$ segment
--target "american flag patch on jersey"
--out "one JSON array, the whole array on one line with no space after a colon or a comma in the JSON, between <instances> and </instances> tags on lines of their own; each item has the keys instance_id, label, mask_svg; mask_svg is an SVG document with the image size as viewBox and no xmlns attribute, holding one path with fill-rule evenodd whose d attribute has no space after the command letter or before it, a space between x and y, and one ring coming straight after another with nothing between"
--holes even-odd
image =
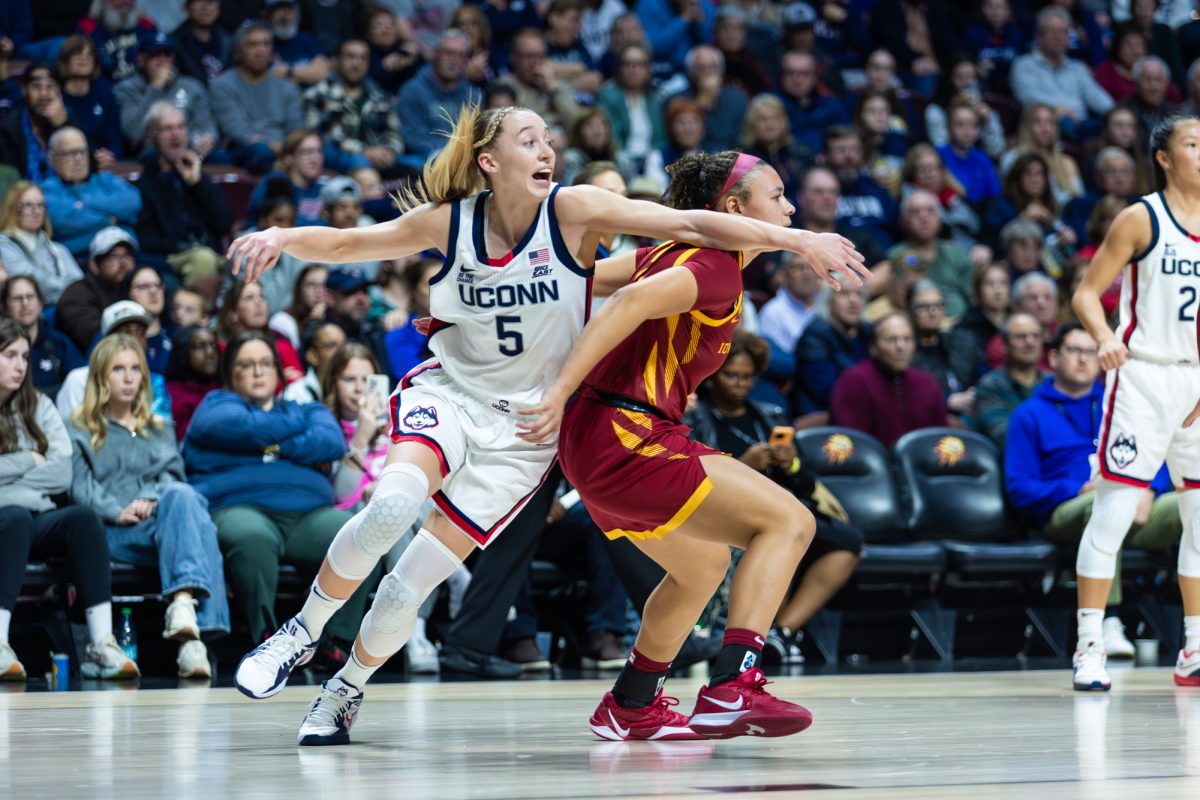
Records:
<instances>
[{"instance_id":1,"label":"american flag patch on jersey","mask_svg":"<svg viewBox=\"0 0 1200 800\"><path fill-rule=\"evenodd\" d=\"M540 248L529 252L529 264L534 267L549 264L550 256L549 248Z\"/></svg>"}]
</instances>

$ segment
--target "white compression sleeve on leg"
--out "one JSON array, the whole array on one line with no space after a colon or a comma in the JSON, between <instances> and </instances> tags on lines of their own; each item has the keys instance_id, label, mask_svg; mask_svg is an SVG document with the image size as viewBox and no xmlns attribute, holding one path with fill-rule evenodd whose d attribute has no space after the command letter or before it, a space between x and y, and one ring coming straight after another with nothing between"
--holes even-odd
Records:
<instances>
[{"instance_id":1,"label":"white compression sleeve on leg","mask_svg":"<svg viewBox=\"0 0 1200 800\"><path fill-rule=\"evenodd\" d=\"M1109 579L1114 578L1118 554L1133 522L1142 489L1102 480L1097 483L1091 515L1084 532L1079 546L1076 567L1077 574L1088 578Z\"/></svg>"},{"instance_id":2,"label":"white compression sleeve on leg","mask_svg":"<svg viewBox=\"0 0 1200 800\"><path fill-rule=\"evenodd\" d=\"M1190 489L1178 492L1178 503L1183 530L1179 546L1178 571L1180 575L1190 578L1200 578L1200 490Z\"/></svg>"},{"instance_id":3,"label":"white compression sleeve on leg","mask_svg":"<svg viewBox=\"0 0 1200 800\"><path fill-rule=\"evenodd\" d=\"M429 492L429 481L423 470L413 464L398 462L387 466L381 474L374 492L367 506L342 527L330 547L327 558L334 572L348 580L362 580L368 576L380 559L413 523Z\"/></svg>"},{"instance_id":4,"label":"white compression sleeve on leg","mask_svg":"<svg viewBox=\"0 0 1200 800\"><path fill-rule=\"evenodd\" d=\"M383 578L371 608L365 618L359 634L366 653L376 658L387 658L399 650L411 636L421 602L461 565L462 561L430 532L423 528L402 555L395 568Z\"/></svg>"}]
</instances>

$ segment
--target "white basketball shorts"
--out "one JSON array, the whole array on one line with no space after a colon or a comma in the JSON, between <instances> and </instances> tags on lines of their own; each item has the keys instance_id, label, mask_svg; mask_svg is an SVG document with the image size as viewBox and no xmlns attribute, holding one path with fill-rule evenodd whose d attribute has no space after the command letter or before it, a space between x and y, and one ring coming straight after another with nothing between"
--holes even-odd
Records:
<instances>
[{"instance_id":1,"label":"white basketball shorts","mask_svg":"<svg viewBox=\"0 0 1200 800\"><path fill-rule=\"evenodd\" d=\"M1098 452L1101 476L1106 479L1143 488L1149 485L1165 461L1176 486L1200 487L1200 421L1187 430L1181 424L1200 398L1200 366L1184 364L1165 365L1131 358L1117 370L1109 372L1103 407Z\"/></svg>"}]
</instances>

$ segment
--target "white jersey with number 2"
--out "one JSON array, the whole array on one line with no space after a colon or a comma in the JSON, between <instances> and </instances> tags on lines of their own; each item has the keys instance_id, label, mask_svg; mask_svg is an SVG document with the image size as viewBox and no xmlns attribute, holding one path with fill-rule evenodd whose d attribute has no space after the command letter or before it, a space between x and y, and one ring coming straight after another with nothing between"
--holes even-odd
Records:
<instances>
[{"instance_id":1,"label":"white jersey with number 2","mask_svg":"<svg viewBox=\"0 0 1200 800\"><path fill-rule=\"evenodd\" d=\"M535 222L509 254L499 259L489 259L485 239L489 190L454 203L445 264L430 283L430 348L443 370L461 389L500 412L511 413L539 404L544 388L554 381L587 320L592 273L579 265L562 240L554 208L558 185L541 205Z\"/></svg>"},{"instance_id":2,"label":"white jersey with number 2","mask_svg":"<svg viewBox=\"0 0 1200 800\"><path fill-rule=\"evenodd\" d=\"M1158 192L1139 199L1148 208L1151 224L1151 243L1126 269L1120 297L1120 322L1116 335L1127 347L1132 358L1160 364L1199 364L1197 341L1197 315L1200 311L1200 239L1194 238L1177 222L1162 193Z\"/></svg>"}]
</instances>

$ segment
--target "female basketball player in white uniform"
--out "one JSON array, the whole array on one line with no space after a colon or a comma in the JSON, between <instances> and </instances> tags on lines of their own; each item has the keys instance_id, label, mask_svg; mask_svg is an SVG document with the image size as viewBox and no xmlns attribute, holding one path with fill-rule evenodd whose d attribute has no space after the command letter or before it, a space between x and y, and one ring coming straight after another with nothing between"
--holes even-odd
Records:
<instances>
[{"instance_id":1,"label":"female basketball player in white uniform","mask_svg":"<svg viewBox=\"0 0 1200 800\"><path fill-rule=\"evenodd\" d=\"M1078 638L1073 681L1075 690L1108 690L1111 686L1101 628L1105 605L1122 544L1134 518L1139 498L1165 460L1178 491L1183 530L1179 550L1178 571L1185 616L1185 644L1176 661L1175 684L1200 686L1200 490L1200 427L1181 427L1200 393L1200 360L1197 345L1197 314L1200 310L1200 117L1182 114L1162 121L1152 132L1151 145L1160 190L1120 212L1097 252L1072 302L1078 317L1099 344L1100 367L1108 372L1098 451L1099 476L1092 513L1078 550ZM1120 324L1115 334L1107 326L1099 295L1125 270L1120 303Z\"/></svg>"},{"instance_id":2,"label":"female basketball player in white uniform","mask_svg":"<svg viewBox=\"0 0 1200 800\"><path fill-rule=\"evenodd\" d=\"M514 516L543 481L555 458L554 441L542 446L520 439L516 425L519 412L537 404L545 387L552 382L586 321L590 276L574 258L589 231L672 238L723 249L785 249L803 254L820 274L835 284L830 272L867 274L861 257L847 240L706 211L680 212L587 186L558 189L551 181L555 159L546 122L529 109L464 110L444 150L425 167L423 203L393 221L360 229L301 228L268 230L243 237L230 246L229 257L253 281L285 252L304 260L337 263L394 258L432 248L446 253L446 263L431 285L430 359L407 374L390 402L392 446L371 502L336 535L302 611L240 663L234 682L249 697L266 698L281 690L291 669L308 660L326 622L415 519L421 502L433 495L438 508L381 584L345 667L326 683L300 729L300 744L344 744L361 702L363 684L410 636L420 603L477 547L486 546Z\"/></svg>"}]
</instances>

